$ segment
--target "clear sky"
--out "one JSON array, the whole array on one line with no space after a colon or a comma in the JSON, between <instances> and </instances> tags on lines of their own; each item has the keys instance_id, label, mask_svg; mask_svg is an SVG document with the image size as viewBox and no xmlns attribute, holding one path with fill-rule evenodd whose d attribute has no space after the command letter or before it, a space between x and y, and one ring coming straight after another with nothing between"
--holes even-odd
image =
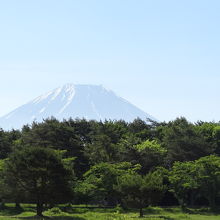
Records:
<instances>
[{"instance_id":1,"label":"clear sky","mask_svg":"<svg viewBox=\"0 0 220 220\"><path fill-rule=\"evenodd\" d=\"M66 83L85 84L101 84L139 107L143 110L160 120L172 120L179 116L184 116L191 121L201 120L205 121L220 120L220 0L208 0L18 0L0 0L0 116L5 114L41 94Z\"/></svg>"}]
</instances>

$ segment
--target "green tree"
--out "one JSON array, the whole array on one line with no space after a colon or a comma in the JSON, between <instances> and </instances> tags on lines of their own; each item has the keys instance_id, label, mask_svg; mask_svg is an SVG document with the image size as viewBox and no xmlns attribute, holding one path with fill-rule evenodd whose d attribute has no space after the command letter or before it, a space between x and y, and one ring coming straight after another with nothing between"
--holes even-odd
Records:
<instances>
[{"instance_id":1,"label":"green tree","mask_svg":"<svg viewBox=\"0 0 220 220\"><path fill-rule=\"evenodd\" d=\"M212 155L203 157L195 161L185 162L175 162L170 173L169 180L171 184L171 188L179 202L182 207L185 208L188 200L192 201L198 196L204 196L208 200L210 208L215 209L216 205L216 199L220 194L220 157Z\"/></svg>"},{"instance_id":2,"label":"green tree","mask_svg":"<svg viewBox=\"0 0 220 220\"><path fill-rule=\"evenodd\" d=\"M14 176L9 177L10 175L6 170L6 164L8 159L3 159L5 160L0 160L0 196L2 204L4 204L4 201L9 200L7 201L15 202L16 206L16 208L20 208L20 202L24 201L26 193L24 193L19 186L19 185L14 177Z\"/></svg>"},{"instance_id":3,"label":"green tree","mask_svg":"<svg viewBox=\"0 0 220 220\"><path fill-rule=\"evenodd\" d=\"M164 147L161 146L158 142L154 140L150 141L151 140L147 140L142 143L137 145L134 145L133 147L136 151L138 155L139 159L139 160L136 162L140 164L142 168L141 169L142 173L145 174L147 173L158 166L160 166L164 165L164 159L166 155L167 151Z\"/></svg>"},{"instance_id":4,"label":"green tree","mask_svg":"<svg viewBox=\"0 0 220 220\"><path fill-rule=\"evenodd\" d=\"M93 139L91 144L87 144L84 148L84 154L89 161L90 165L93 165L104 162L113 162L116 154L116 145L112 143L110 137L104 134L99 134L101 135L96 135Z\"/></svg>"},{"instance_id":5,"label":"green tree","mask_svg":"<svg viewBox=\"0 0 220 220\"><path fill-rule=\"evenodd\" d=\"M183 210L185 209L189 200L190 200L192 206L194 203L195 197L198 193L198 188L199 190L200 185L198 177L198 166L196 166L195 162L190 161L188 162L175 162L169 174L170 187L171 191L172 191L177 199Z\"/></svg>"},{"instance_id":6,"label":"green tree","mask_svg":"<svg viewBox=\"0 0 220 220\"><path fill-rule=\"evenodd\" d=\"M213 209L217 208L216 207L216 199L220 194L220 157L212 155L204 157L196 161L196 165L198 168L197 176L198 176L200 187L201 194L205 197L206 197L209 202L210 207Z\"/></svg>"},{"instance_id":7,"label":"green tree","mask_svg":"<svg viewBox=\"0 0 220 220\"><path fill-rule=\"evenodd\" d=\"M20 132L15 130L10 131L6 132L1 129L0 130L0 159L4 159L8 157L8 156L11 152L12 150L13 142L20 137Z\"/></svg>"},{"instance_id":8,"label":"green tree","mask_svg":"<svg viewBox=\"0 0 220 220\"><path fill-rule=\"evenodd\" d=\"M121 195L123 202L127 204L129 206L139 208L140 217L143 217L143 208L147 206L156 204L161 198L165 189L165 185L163 183L163 177L160 172L155 171L148 174L144 176L137 174L132 173L134 174L129 173L121 176L118 179L117 186L116 184L115 188Z\"/></svg>"},{"instance_id":9,"label":"green tree","mask_svg":"<svg viewBox=\"0 0 220 220\"><path fill-rule=\"evenodd\" d=\"M132 122L128 124L128 129L129 133L135 134L134 135L138 138L139 138L143 141L147 139L151 139L150 140L153 138L152 125L153 121L144 121L139 118L136 119Z\"/></svg>"},{"instance_id":10,"label":"green tree","mask_svg":"<svg viewBox=\"0 0 220 220\"><path fill-rule=\"evenodd\" d=\"M200 158L211 154L214 150L212 144L206 141L205 137L199 132L193 124L188 122L185 118L178 118L174 121L171 121L166 125L161 128L157 128L162 131L161 132L160 136L162 137L162 146L163 146L168 150L167 159L166 157L167 165L171 167L174 162L177 161L188 161L195 160Z\"/></svg>"},{"instance_id":11,"label":"green tree","mask_svg":"<svg viewBox=\"0 0 220 220\"><path fill-rule=\"evenodd\" d=\"M147 173L151 170L158 166L162 166L164 163L164 159L166 155L167 151L164 147L161 146L158 142L154 140L150 141L151 140L147 140L139 144L132 145L132 141L130 146L124 140L123 144L126 144L124 149L123 147L123 154L122 152L121 155L121 159L131 162L133 164L140 164L141 166L141 170L139 171L143 174ZM138 139L132 139L133 143L135 143L134 140L138 141ZM119 150L122 149L122 148L119 148ZM131 138L127 139L130 140L130 139Z\"/></svg>"},{"instance_id":12,"label":"green tree","mask_svg":"<svg viewBox=\"0 0 220 220\"><path fill-rule=\"evenodd\" d=\"M84 140L81 140L76 131L75 128L66 122L60 122L53 118L43 120L45 121L41 123L33 123L30 128L24 126L23 130L21 140L22 145L33 146L39 146L47 148L52 148L58 150L66 150L65 157L75 157L75 171L77 176L81 176L88 168L88 162L84 156L83 152L84 144Z\"/></svg>"},{"instance_id":13,"label":"green tree","mask_svg":"<svg viewBox=\"0 0 220 220\"><path fill-rule=\"evenodd\" d=\"M85 144L84 149L84 154L88 159L91 165L94 165L98 163L105 162L119 162L117 145L121 139L121 138L125 136L127 132L127 124L123 121L105 121L103 122L96 122L96 124L93 124L93 132L91 132L90 141L90 143Z\"/></svg>"},{"instance_id":14,"label":"green tree","mask_svg":"<svg viewBox=\"0 0 220 220\"><path fill-rule=\"evenodd\" d=\"M27 194L28 200L36 203L37 207L37 215L42 217L43 208L44 204L48 204L52 203L69 201L72 197L71 182L73 181L73 177L71 171L65 167L60 156L60 154L53 150L48 148L36 147L28 147L21 150L17 150L11 154L9 158L6 162L6 182L11 181L9 182L15 181L16 183L14 186L18 192L22 192Z\"/></svg>"},{"instance_id":15,"label":"green tree","mask_svg":"<svg viewBox=\"0 0 220 220\"><path fill-rule=\"evenodd\" d=\"M135 170L139 169L138 165L134 166L130 165L132 164L127 162L123 162L121 163L113 164L107 163L103 163L97 164L91 167L90 170L85 173L83 177L83 181L79 181L77 185L76 183L75 191L79 198L80 197L86 199L86 201L93 200L93 202L100 203L105 203L108 205L115 205L117 202L118 197L116 191L114 190L114 186L117 182L117 178L122 175L129 172L130 173L134 173Z\"/></svg>"},{"instance_id":16,"label":"green tree","mask_svg":"<svg viewBox=\"0 0 220 220\"><path fill-rule=\"evenodd\" d=\"M215 152L219 157L220 155L220 125L218 125L214 127L212 135L213 135L213 139L215 144L216 144Z\"/></svg>"}]
</instances>

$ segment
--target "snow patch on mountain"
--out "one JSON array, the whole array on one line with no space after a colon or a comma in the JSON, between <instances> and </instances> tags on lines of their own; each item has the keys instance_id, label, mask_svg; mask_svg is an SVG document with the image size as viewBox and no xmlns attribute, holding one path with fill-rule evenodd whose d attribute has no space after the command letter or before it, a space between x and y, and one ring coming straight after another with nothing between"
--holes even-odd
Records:
<instances>
[{"instance_id":1,"label":"snow patch on mountain","mask_svg":"<svg viewBox=\"0 0 220 220\"><path fill-rule=\"evenodd\" d=\"M19 107L5 116L0 118L0 126L4 129L21 128L25 124L29 124L34 121L41 122L42 120L52 116L60 120L71 118L82 118L98 120L106 120L104 119L118 120L122 119L126 121L131 121L138 117L144 120L147 118L154 120L157 120L151 116L130 103L126 100L118 96L113 92L104 88L103 86L89 85L81 85L67 84L44 94L34 99L26 104Z\"/></svg>"}]
</instances>

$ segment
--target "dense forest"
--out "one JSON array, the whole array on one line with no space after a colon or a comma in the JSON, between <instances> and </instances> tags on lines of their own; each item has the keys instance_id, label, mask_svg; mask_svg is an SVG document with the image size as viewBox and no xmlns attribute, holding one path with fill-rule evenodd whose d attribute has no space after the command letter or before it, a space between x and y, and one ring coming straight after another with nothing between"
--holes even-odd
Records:
<instances>
[{"instance_id":1,"label":"dense forest","mask_svg":"<svg viewBox=\"0 0 220 220\"><path fill-rule=\"evenodd\" d=\"M60 122L54 118L50 118L41 123L35 123L23 126L22 130L0 131L0 194L1 208L7 202L13 202L18 208L21 203L35 203L37 207L37 215L41 216L44 209L61 203L74 204L89 204L113 207L118 205L125 209L129 207L138 208L142 217L144 207L155 205L168 206L179 205L183 208L198 206L208 206L213 210L220 205L220 123L199 121L195 123L190 123L184 118L178 118L173 121L161 123L149 120L144 121L137 119L129 123L122 121L89 121L82 119L71 119Z\"/></svg>"}]
</instances>

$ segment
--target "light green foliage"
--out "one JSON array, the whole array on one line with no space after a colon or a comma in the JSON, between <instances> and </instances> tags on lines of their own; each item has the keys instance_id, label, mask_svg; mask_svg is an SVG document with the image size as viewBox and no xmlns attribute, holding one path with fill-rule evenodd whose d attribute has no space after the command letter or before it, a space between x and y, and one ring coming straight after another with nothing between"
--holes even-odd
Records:
<instances>
[{"instance_id":1,"label":"light green foliage","mask_svg":"<svg viewBox=\"0 0 220 220\"><path fill-rule=\"evenodd\" d=\"M132 207L136 207L140 209L140 217L142 217L143 213L142 209L147 206L152 205L159 201L165 189L165 187L163 184L163 177L162 177L160 172L155 171L148 174L144 176L142 176L136 173L130 174L132 173L128 173L119 177L118 176L118 181L116 187L115 185L116 190L120 193L125 204Z\"/></svg>"},{"instance_id":2,"label":"light green foliage","mask_svg":"<svg viewBox=\"0 0 220 220\"><path fill-rule=\"evenodd\" d=\"M89 199L96 200L96 202L99 202L105 200L108 204L108 200L112 199L114 203L114 200L118 198L113 187L115 183L116 185L117 179L118 177L126 173L133 173L140 168L138 165L132 166L131 163L126 162L122 162L122 163L113 164L105 163L101 163L94 166L88 171L84 174L84 181L79 181L77 185L76 183L75 191L78 195L79 196Z\"/></svg>"},{"instance_id":3,"label":"light green foliage","mask_svg":"<svg viewBox=\"0 0 220 220\"><path fill-rule=\"evenodd\" d=\"M186 206L186 201L189 200L189 194L191 202L195 199L195 194L204 196L209 202L210 208L215 208L215 204L216 198L220 193L220 157L212 155L210 156L203 157L195 161L187 162L176 162L172 168L169 176L169 180L171 184L171 188L174 193L183 207Z\"/></svg>"},{"instance_id":4,"label":"light green foliage","mask_svg":"<svg viewBox=\"0 0 220 220\"><path fill-rule=\"evenodd\" d=\"M197 173L199 181L201 193L208 199L210 207L214 209L216 205L216 196L220 195L220 157L212 155L205 157L201 158L195 162L197 167L198 167L198 171Z\"/></svg>"},{"instance_id":5,"label":"light green foliage","mask_svg":"<svg viewBox=\"0 0 220 220\"><path fill-rule=\"evenodd\" d=\"M212 146L213 150L213 152L217 153L219 156L220 150L220 127L219 123L202 122L202 124L200 121L199 125L198 125L195 127L198 132L203 136L207 143Z\"/></svg>"},{"instance_id":6,"label":"light green foliage","mask_svg":"<svg viewBox=\"0 0 220 220\"><path fill-rule=\"evenodd\" d=\"M162 147L159 143L156 142L158 141L152 140L153 141L147 140L145 141L141 144L135 145L134 148L139 152L146 150L160 154L164 154L168 151L166 149Z\"/></svg>"},{"instance_id":7,"label":"light green foliage","mask_svg":"<svg viewBox=\"0 0 220 220\"><path fill-rule=\"evenodd\" d=\"M208 142L212 141L212 139L214 135L214 131L216 127L217 127L219 126L214 123L204 122L200 122L195 128Z\"/></svg>"},{"instance_id":8,"label":"light green foliage","mask_svg":"<svg viewBox=\"0 0 220 220\"><path fill-rule=\"evenodd\" d=\"M151 170L158 166L162 166L163 164L163 162L167 152L167 150L161 146L158 142L154 140L150 141L151 140L146 140L140 144L132 146L133 150L135 151L133 155L134 156L136 157L136 163L140 163L141 167L142 165L141 172L142 174L146 174L147 173Z\"/></svg>"},{"instance_id":9,"label":"light green foliage","mask_svg":"<svg viewBox=\"0 0 220 220\"><path fill-rule=\"evenodd\" d=\"M183 209L187 204L186 204L189 199L189 194L192 198L190 199L193 199L194 193L196 193L199 187L199 183L197 174L198 170L198 168L195 163L196 162L175 162L173 166L169 176L169 180L171 184L171 190L174 194L178 200Z\"/></svg>"},{"instance_id":10,"label":"light green foliage","mask_svg":"<svg viewBox=\"0 0 220 220\"><path fill-rule=\"evenodd\" d=\"M216 139L220 139L220 125L216 126L215 126L213 130L213 135Z\"/></svg>"},{"instance_id":11,"label":"light green foliage","mask_svg":"<svg viewBox=\"0 0 220 220\"><path fill-rule=\"evenodd\" d=\"M215 147L215 153L217 153L220 157L220 125L217 125L213 130L212 136L213 135L212 141L214 142L213 144Z\"/></svg>"}]
</instances>

